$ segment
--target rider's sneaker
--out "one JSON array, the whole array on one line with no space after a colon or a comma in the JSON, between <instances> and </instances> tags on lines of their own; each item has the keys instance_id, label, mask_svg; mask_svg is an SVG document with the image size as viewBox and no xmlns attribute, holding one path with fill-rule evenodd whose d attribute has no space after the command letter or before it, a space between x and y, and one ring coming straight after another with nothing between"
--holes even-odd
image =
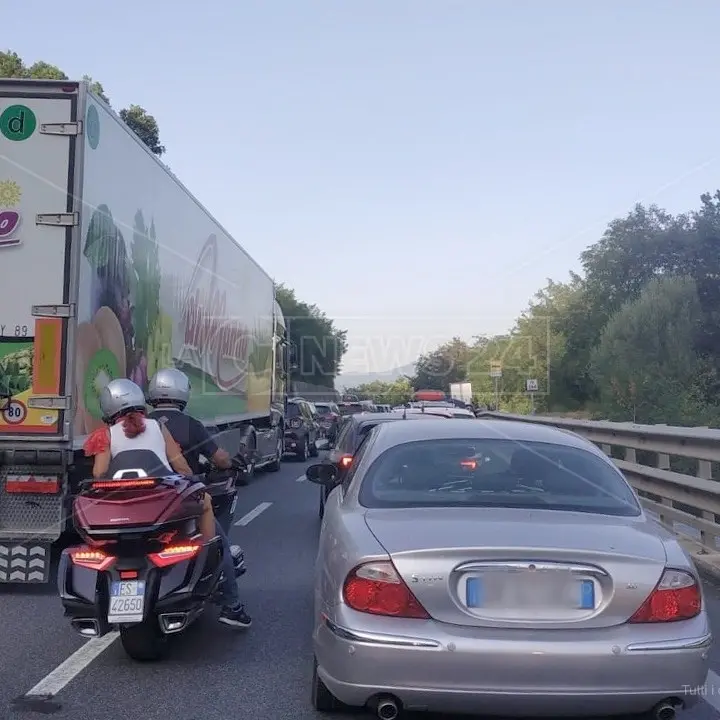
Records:
<instances>
[{"instance_id":1,"label":"rider's sneaker","mask_svg":"<svg viewBox=\"0 0 720 720\"><path fill-rule=\"evenodd\" d=\"M244 605L240 604L235 608L223 608L218 619L218 621L224 624L240 628L248 628L252 625L252 620L245 610Z\"/></svg>"},{"instance_id":2,"label":"rider's sneaker","mask_svg":"<svg viewBox=\"0 0 720 720\"><path fill-rule=\"evenodd\" d=\"M237 545L230 545L230 553L234 563L237 564L244 559L244 555L243 551L241 547Z\"/></svg>"}]
</instances>

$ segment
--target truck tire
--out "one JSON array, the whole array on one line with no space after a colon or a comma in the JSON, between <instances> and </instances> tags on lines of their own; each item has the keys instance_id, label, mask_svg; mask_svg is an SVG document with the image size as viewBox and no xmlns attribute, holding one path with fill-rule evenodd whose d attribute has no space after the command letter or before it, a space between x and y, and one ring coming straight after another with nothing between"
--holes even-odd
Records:
<instances>
[{"instance_id":1,"label":"truck tire","mask_svg":"<svg viewBox=\"0 0 720 720\"><path fill-rule=\"evenodd\" d=\"M140 623L120 627L120 639L126 653L131 659L142 662L150 662L162 659L166 655L168 642L167 637L163 635L159 628L157 618L149 617Z\"/></svg>"},{"instance_id":2,"label":"truck tire","mask_svg":"<svg viewBox=\"0 0 720 720\"><path fill-rule=\"evenodd\" d=\"M280 470L283 453L283 442L282 438L278 437L276 445L276 455L273 461L270 462L266 467L269 472L276 472Z\"/></svg>"}]
</instances>

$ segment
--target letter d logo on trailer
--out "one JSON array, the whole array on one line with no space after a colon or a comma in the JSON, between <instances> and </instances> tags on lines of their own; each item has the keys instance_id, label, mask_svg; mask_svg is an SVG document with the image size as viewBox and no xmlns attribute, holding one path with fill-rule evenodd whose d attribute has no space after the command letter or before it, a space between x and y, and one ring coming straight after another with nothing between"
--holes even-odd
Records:
<instances>
[{"instance_id":1,"label":"letter d logo on trailer","mask_svg":"<svg viewBox=\"0 0 720 720\"><path fill-rule=\"evenodd\" d=\"M29 108L23 105L13 105L5 109L0 115L0 133L9 140L14 141L22 141L27 139L32 136L37 126L37 121L34 112Z\"/></svg>"}]
</instances>

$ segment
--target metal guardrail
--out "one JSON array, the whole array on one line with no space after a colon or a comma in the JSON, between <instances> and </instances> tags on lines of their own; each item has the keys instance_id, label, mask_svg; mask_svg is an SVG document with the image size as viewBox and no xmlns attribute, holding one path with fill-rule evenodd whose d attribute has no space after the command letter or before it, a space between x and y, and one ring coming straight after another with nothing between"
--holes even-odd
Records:
<instances>
[{"instance_id":1,"label":"metal guardrail","mask_svg":"<svg viewBox=\"0 0 720 720\"><path fill-rule=\"evenodd\" d=\"M498 412L485 412L479 417L548 425L575 433L593 442L614 460L638 493L646 510L676 534L689 541L694 556L716 555L720 562L720 482L716 478L720 479L720 430L703 427L697 428L582 420L534 415L515 415Z\"/></svg>"}]
</instances>

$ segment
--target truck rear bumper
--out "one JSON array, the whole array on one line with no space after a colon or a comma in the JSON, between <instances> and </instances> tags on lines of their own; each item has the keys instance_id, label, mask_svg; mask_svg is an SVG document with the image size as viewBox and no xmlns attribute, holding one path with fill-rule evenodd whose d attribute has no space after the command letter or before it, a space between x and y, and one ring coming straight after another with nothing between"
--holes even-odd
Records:
<instances>
[{"instance_id":1,"label":"truck rear bumper","mask_svg":"<svg viewBox=\"0 0 720 720\"><path fill-rule=\"evenodd\" d=\"M62 490L54 493L18 492L7 483L17 483L17 478L26 479L43 475L62 477L62 468L30 465L0 464L0 583L48 583L50 574L52 546L66 527L65 496Z\"/></svg>"}]
</instances>

